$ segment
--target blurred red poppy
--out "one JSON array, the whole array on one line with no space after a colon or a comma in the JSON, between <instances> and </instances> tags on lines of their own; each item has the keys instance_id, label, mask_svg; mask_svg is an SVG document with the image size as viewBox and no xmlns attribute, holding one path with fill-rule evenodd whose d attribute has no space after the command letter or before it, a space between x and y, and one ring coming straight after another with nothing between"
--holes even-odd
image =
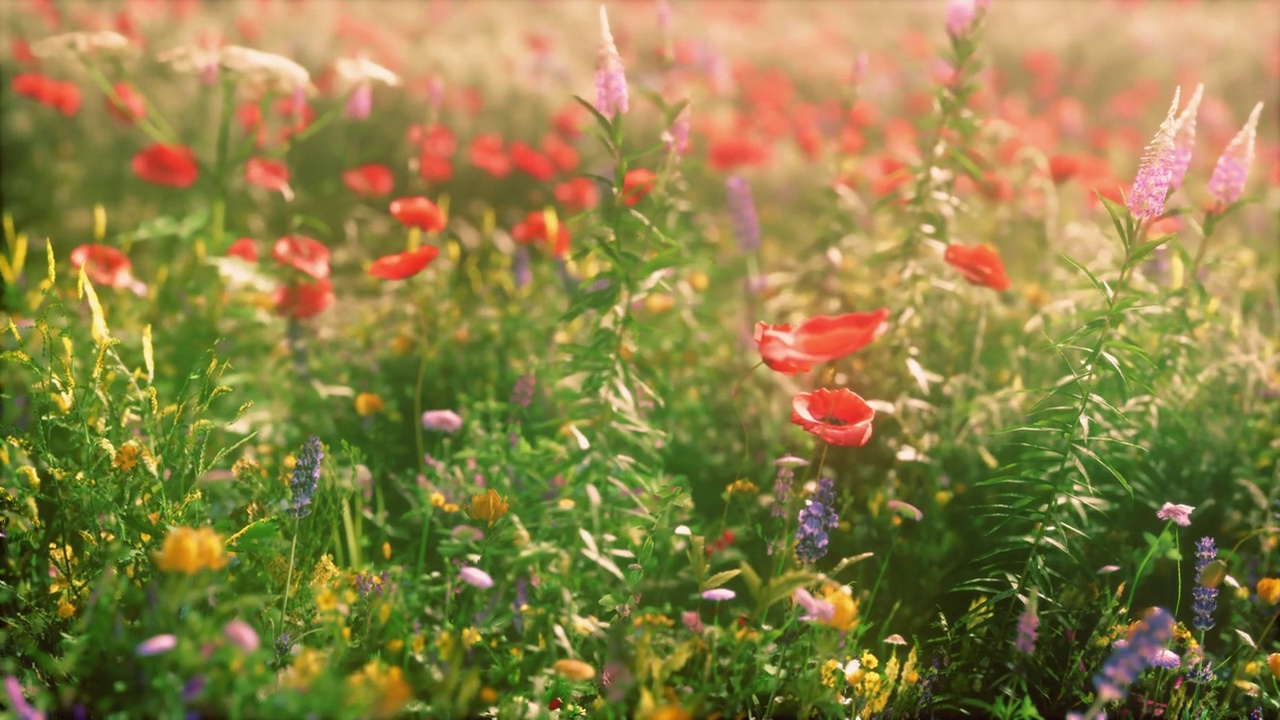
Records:
<instances>
[{"instance_id":1,"label":"blurred red poppy","mask_svg":"<svg viewBox=\"0 0 1280 720\"><path fill-rule=\"evenodd\" d=\"M1007 290L1011 285L1003 264L997 253L990 247L983 245L967 246L955 244L948 246L944 254L944 260L958 271L972 284L988 287L998 291Z\"/></svg>"},{"instance_id":2,"label":"blurred red poppy","mask_svg":"<svg viewBox=\"0 0 1280 720\"><path fill-rule=\"evenodd\" d=\"M861 447L871 438L874 411L859 395L847 389L836 390L822 389L796 395L793 399L791 421L805 430L832 445L847 447Z\"/></svg>"},{"instance_id":3,"label":"blurred red poppy","mask_svg":"<svg viewBox=\"0 0 1280 720\"><path fill-rule=\"evenodd\" d=\"M578 177L558 184L554 189L554 196L569 212L581 212L592 208L598 203L598 188L596 182L590 178L584 177Z\"/></svg>"},{"instance_id":4,"label":"blurred red poppy","mask_svg":"<svg viewBox=\"0 0 1280 720\"><path fill-rule=\"evenodd\" d=\"M453 175L453 170L451 162L448 158L435 156L424 151L419 159L419 175L424 182L431 183L443 183L451 179Z\"/></svg>"},{"instance_id":5,"label":"blurred red poppy","mask_svg":"<svg viewBox=\"0 0 1280 720\"><path fill-rule=\"evenodd\" d=\"M554 257L560 258L565 256L569 249L571 238L568 230L564 223L557 223L558 229L553 238L547 222L546 211L530 211L522 222L517 223L512 229L512 238L517 242L523 244L531 244L545 242L551 244Z\"/></svg>"},{"instance_id":6,"label":"blurred red poppy","mask_svg":"<svg viewBox=\"0 0 1280 720\"><path fill-rule=\"evenodd\" d=\"M566 141L574 140L582 134L580 123L585 113L584 109L576 103L570 103L556 112L552 119L553 126L557 134Z\"/></svg>"},{"instance_id":7,"label":"blurred red poppy","mask_svg":"<svg viewBox=\"0 0 1280 720\"><path fill-rule=\"evenodd\" d=\"M280 264L289 266L316 279L324 279L330 275L330 252L324 244L312 238L299 235L290 235L279 238L273 246L272 257Z\"/></svg>"},{"instance_id":8,"label":"blurred red poppy","mask_svg":"<svg viewBox=\"0 0 1280 720\"><path fill-rule=\"evenodd\" d=\"M768 160L769 154L768 148L757 141L745 137L734 136L715 139L711 142L708 149L708 164L717 171L729 171L741 166L751 166L764 164Z\"/></svg>"},{"instance_id":9,"label":"blurred red poppy","mask_svg":"<svg viewBox=\"0 0 1280 720\"><path fill-rule=\"evenodd\" d=\"M154 144L134 155L132 162L132 168L135 174L144 181L159 185L184 188L194 184L198 176L198 169L193 152L185 146Z\"/></svg>"},{"instance_id":10,"label":"blurred red poppy","mask_svg":"<svg viewBox=\"0 0 1280 720\"><path fill-rule=\"evenodd\" d=\"M274 294L273 303L277 314L287 318L304 319L317 315L330 307L334 300L333 286L329 279L320 279L313 282L301 282L278 288Z\"/></svg>"},{"instance_id":11,"label":"blurred red poppy","mask_svg":"<svg viewBox=\"0 0 1280 720\"><path fill-rule=\"evenodd\" d=\"M229 257L237 257L251 263L256 263L259 258L258 252L254 240L248 237L236 239L228 249L226 255Z\"/></svg>"},{"instance_id":12,"label":"blurred red poppy","mask_svg":"<svg viewBox=\"0 0 1280 720\"><path fill-rule=\"evenodd\" d=\"M82 99L79 87L73 83L58 81L36 73L16 74L11 83L14 93L32 99L48 107L54 108L66 116L74 116L78 111Z\"/></svg>"},{"instance_id":13,"label":"blurred red poppy","mask_svg":"<svg viewBox=\"0 0 1280 720\"><path fill-rule=\"evenodd\" d=\"M550 181L555 175L556 167L550 159L522 142L516 141L511 144L509 152L511 163L518 169L536 180L543 182Z\"/></svg>"},{"instance_id":14,"label":"blurred red poppy","mask_svg":"<svg viewBox=\"0 0 1280 720\"><path fill-rule=\"evenodd\" d=\"M457 142L454 133L448 128L439 124L434 124L424 129L419 142L423 152L430 153L439 157L450 157L456 152Z\"/></svg>"},{"instance_id":15,"label":"blurred red poppy","mask_svg":"<svg viewBox=\"0 0 1280 720\"><path fill-rule=\"evenodd\" d=\"M771 325L761 322L757 323L754 336L763 360L771 369L789 375L810 370L815 363L828 362L855 352L870 343L886 330L889 311L886 307L864 313L849 313L838 316L817 316L804 321L792 330L789 324Z\"/></svg>"},{"instance_id":16,"label":"blurred red poppy","mask_svg":"<svg viewBox=\"0 0 1280 720\"><path fill-rule=\"evenodd\" d=\"M1081 163L1079 157L1074 155L1058 154L1049 158L1049 169L1052 179L1055 184L1060 184L1074 177L1081 170Z\"/></svg>"},{"instance_id":17,"label":"blurred red poppy","mask_svg":"<svg viewBox=\"0 0 1280 720\"><path fill-rule=\"evenodd\" d=\"M438 248L429 245L425 245L414 250L386 256L374 261L367 272L372 276L387 280L402 280L416 275L428 266L439 254Z\"/></svg>"},{"instance_id":18,"label":"blurred red poppy","mask_svg":"<svg viewBox=\"0 0 1280 720\"><path fill-rule=\"evenodd\" d=\"M391 203L389 208L392 215L406 227L416 227L425 232L433 232L441 230L445 227L446 219L443 212L436 204L424 196L397 199Z\"/></svg>"},{"instance_id":19,"label":"blurred red poppy","mask_svg":"<svg viewBox=\"0 0 1280 720\"><path fill-rule=\"evenodd\" d=\"M105 100L105 106L109 114L126 123L132 124L146 116L146 102L144 97L136 91L130 83L124 82L118 82L113 85L114 97L108 95Z\"/></svg>"},{"instance_id":20,"label":"blurred red poppy","mask_svg":"<svg viewBox=\"0 0 1280 720\"><path fill-rule=\"evenodd\" d=\"M625 205L634 206L653 190L656 179L656 174L648 169L639 168L628 171L624 177L622 199Z\"/></svg>"},{"instance_id":21,"label":"blurred red poppy","mask_svg":"<svg viewBox=\"0 0 1280 720\"><path fill-rule=\"evenodd\" d=\"M388 195L394 188L394 177L387 166L380 164L367 164L342 172L343 183L356 194L368 197L378 197Z\"/></svg>"},{"instance_id":22,"label":"blurred red poppy","mask_svg":"<svg viewBox=\"0 0 1280 720\"><path fill-rule=\"evenodd\" d=\"M262 158L251 158L246 162L245 171L245 178L251 184L273 191L284 192L289 195L288 189L289 171L283 162Z\"/></svg>"},{"instance_id":23,"label":"blurred red poppy","mask_svg":"<svg viewBox=\"0 0 1280 720\"><path fill-rule=\"evenodd\" d=\"M38 58L31 52L29 42L23 38L15 38L11 45L11 50L13 58L21 64L26 65L33 65L39 62Z\"/></svg>"},{"instance_id":24,"label":"blurred red poppy","mask_svg":"<svg viewBox=\"0 0 1280 720\"><path fill-rule=\"evenodd\" d=\"M73 250L70 257L72 268L81 269L87 274L90 281L97 285L118 288L130 287L134 282L131 270L131 262L120 250L106 245L98 244L83 244Z\"/></svg>"},{"instance_id":25,"label":"blurred red poppy","mask_svg":"<svg viewBox=\"0 0 1280 720\"><path fill-rule=\"evenodd\" d=\"M573 146L556 135L549 133L542 138L541 147L544 154L563 172L570 172L578 166L579 160L579 154Z\"/></svg>"},{"instance_id":26,"label":"blurred red poppy","mask_svg":"<svg viewBox=\"0 0 1280 720\"><path fill-rule=\"evenodd\" d=\"M495 133L477 136L472 142L469 153L471 163L479 169L497 178L505 177L510 171L511 161L503 152L503 138Z\"/></svg>"}]
</instances>

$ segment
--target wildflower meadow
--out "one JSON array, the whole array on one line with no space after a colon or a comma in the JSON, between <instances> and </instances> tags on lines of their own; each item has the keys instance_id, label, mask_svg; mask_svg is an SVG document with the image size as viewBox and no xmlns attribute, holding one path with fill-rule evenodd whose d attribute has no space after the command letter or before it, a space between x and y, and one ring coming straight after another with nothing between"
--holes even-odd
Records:
<instances>
[{"instance_id":1,"label":"wildflower meadow","mask_svg":"<svg viewBox=\"0 0 1280 720\"><path fill-rule=\"evenodd\" d=\"M0 717L7 718L977 718L1280 718L1280 3L1253 0L8 0L0 8L0 283Z\"/></svg>"}]
</instances>

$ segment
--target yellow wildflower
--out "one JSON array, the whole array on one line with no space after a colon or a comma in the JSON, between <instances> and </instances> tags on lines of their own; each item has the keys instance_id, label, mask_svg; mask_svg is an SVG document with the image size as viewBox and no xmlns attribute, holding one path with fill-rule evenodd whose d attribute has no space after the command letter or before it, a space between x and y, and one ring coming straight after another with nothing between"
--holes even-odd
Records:
<instances>
[{"instance_id":1,"label":"yellow wildflower","mask_svg":"<svg viewBox=\"0 0 1280 720\"><path fill-rule=\"evenodd\" d=\"M76 607L72 604L64 599L59 603L58 614L59 618L65 619L73 616L76 612Z\"/></svg>"},{"instance_id":2,"label":"yellow wildflower","mask_svg":"<svg viewBox=\"0 0 1280 720\"><path fill-rule=\"evenodd\" d=\"M498 691L491 687L485 686L480 691L478 697L481 702L487 705L495 704L499 699L499 695Z\"/></svg>"},{"instance_id":3,"label":"yellow wildflower","mask_svg":"<svg viewBox=\"0 0 1280 720\"><path fill-rule=\"evenodd\" d=\"M694 271L689 277L689 283L693 289L700 292L706 290L709 286L709 278L706 273L699 271Z\"/></svg>"},{"instance_id":4,"label":"yellow wildflower","mask_svg":"<svg viewBox=\"0 0 1280 720\"><path fill-rule=\"evenodd\" d=\"M739 479L728 485L727 489L728 495L739 494L753 494L758 492L758 487L751 481L743 479Z\"/></svg>"},{"instance_id":5,"label":"yellow wildflower","mask_svg":"<svg viewBox=\"0 0 1280 720\"><path fill-rule=\"evenodd\" d=\"M858 603L845 588L832 584L824 589L823 599L834 607L834 612L830 620L824 621L824 623L842 632L847 632L858 625Z\"/></svg>"},{"instance_id":6,"label":"yellow wildflower","mask_svg":"<svg viewBox=\"0 0 1280 720\"><path fill-rule=\"evenodd\" d=\"M460 510L460 506L455 503L447 502L443 504L441 509L446 513L455 513Z\"/></svg>"},{"instance_id":7,"label":"yellow wildflower","mask_svg":"<svg viewBox=\"0 0 1280 720\"><path fill-rule=\"evenodd\" d=\"M430 503L432 507L441 508L446 504L446 500L443 494L439 492L432 492L430 496Z\"/></svg>"},{"instance_id":8,"label":"yellow wildflower","mask_svg":"<svg viewBox=\"0 0 1280 720\"><path fill-rule=\"evenodd\" d=\"M137 465L141 455L145 452L134 441L129 441L120 447L115 454L112 463L114 467L122 471L127 472L131 471Z\"/></svg>"},{"instance_id":9,"label":"yellow wildflower","mask_svg":"<svg viewBox=\"0 0 1280 720\"><path fill-rule=\"evenodd\" d=\"M466 627L461 633L461 640L464 648L469 649L478 643L481 639L481 633L474 627Z\"/></svg>"},{"instance_id":10,"label":"yellow wildflower","mask_svg":"<svg viewBox=\"0 0 1280 720\"><path fill-rule=\"evenodd\" d=\"M558 508L565 510L572 510L576 504L574 500L570 498L563 498L558 501Z\"/></svg>"},{"instance_id":11,"label":"yellow wildflower","mask_svg":"<svg viewBox=\"0 0 1280 720\"><path fill-rule=\"evenodd\" d=\"M405 644L403 640L398 638L393 638L387 642L386 647L389 653L398 653L403 649Z\"/></svg>"},{"instance_id":12,"label":"yellow wildflower","mask_svg":"<svg viewBox=\"0 0 1280 720\"><path fill-rule=\"evenodd\" d=\"M675 307L675 300L671 295L664 293L652 293L645 298L644 304L647 311L656 314L665 312Z\"/></svg>"},{"instance_id":13,"label":"yellow wildflower","mask_svg":"<svg viewBox=\"0 0 1280 720\"><path fill-rule=\"evenodd\" d=\"M1259 599L1268 604L1273 605L1280 603L1280 578L1263 578L1258 581L1256 585L1256 591Z\"/></svg>"},{"instance_id":14,"label":"yellow wildflower","mask_svg":"<svg viewBox=\"0 0 1280 720\"><path fill-rule=\"evenodd\" d=\"M582 682L588 681L594 678L596 673L594 668L585 662L575 659L567 658L556 661L554 668L555 672L568 679L573 681Z\"/></svg>"},{"instance_id":15,"label":"yellow wildflower","mask_svg":"<svg viewBox=\"0 0 1280 720\"><path fill-rule=\"evenodd\" d=\"M165 539L162 549L154 558L159 569L166 572L178 572L190 575L206 569L217 570L226 566L228 559L225 555L222 537L207 526L199 529L180 527L172 529Z\"/></svg>"},{"instance_id":16,"label":"yellow wildflower","mask_svg":"<svg viewBox=\"0 0 1280 720\"><path fill-rule=\"evenodd\" d=\"M413 690L403 678L403 672L399 666L384 666L380 661L371 661L357 673L348 678L348 687L357 692L366 691L378 698L372 711L376 717L387 717L395 715L405 703L413 698Z\"/></svg>"},{"instance_id":17,"label":"yellow wildflower","mask_svg":"<svg viewBox=\"0 0 1280 720\"><path fill-rule=\"evenodd\" d=\"M484 492L474 495L469 505L466 509L467 515L473 519L486 521L490 526L508 512L509 506L505 498L501 497L494 489L490 488Z\"/></svg>"},{"instance_id":18,"label":"yellow wildflower","mask_svg":"<svg viewBox=\"0 0 1280 720\"><path fill-rule=\"evenodd\" d=\"M380 412L385 408L385 403L379 395L371 393L359 393L354 400L354 406L357 413L362 417L366 417Z\"/></svg>"},{"instance_id":19,"label":"yellow wildflower","mask_svg":"<svg viewBox=\"0 0 1280 720\"><path fill-rule=\"evenodd\" d=\"M397 334L391 341L391 349L394 354L401 356L408 354L413 349L414 343L413 339L409 336L404 334Z\"/></svg>"},{"instance_id":20,"label":"yellow wildflower","mask_svg":"<svg viewBox=\"0 0 1280 720\"><path fill-rule=\"evenodd\" d=\"M653 714L649 716L651 720L692 720L693 716L689 711L678 705L673 704L669 704L656 709Z\"/></svg>"},{"instance_id":21,"label":"yellow wildflower","mask_svg":"<svg viewBox=\"0 0 1280 720\"><path fill-rule=\"evenodd\" d=\"M836 688L839 683L843 678L843 669L841 663L833 658L829 658L823 665L821 671L822 684L827 687L832 688Z\"/></svg>"},{"instance_id":22,"label":"yellow wildflower","mask_svg":"<svg viewBox=\"0 0 1280 720\"><path fill-rule=\"evenodd\" d=\"M1268 664L1270 672L1277 681L1280 681L1280 653L1273 653L1268 656Z\"/></svg>"}]
</instances>

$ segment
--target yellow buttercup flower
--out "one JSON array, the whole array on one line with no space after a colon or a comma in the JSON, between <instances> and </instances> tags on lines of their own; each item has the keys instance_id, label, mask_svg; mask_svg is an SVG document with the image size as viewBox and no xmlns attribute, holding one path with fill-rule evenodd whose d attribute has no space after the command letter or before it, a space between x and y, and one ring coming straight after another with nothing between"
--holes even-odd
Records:
<instances>
[{"instance_id":1,"label":"yellow buttercup flower","mask_svg":"<svg viewBox=\"0 0 1280 720\"><path fill-rule=\"evenodd\" d=\"M845 589L837 585L828 585L824 590L823 599L834 607L832 618L824 623L844 633L858 625L858 604Z\"/></svg>"},{"instance_id":2,"label":"yellow buttercup flower","mask_svg":"<svg viewBox=\"0 0 1280 720\"><path fill-rule=\"evenodd\" d=\"M1273 653L1268 656L1268 665L1271 673L1276 680L1280 681L1280 653Z\"/></svg>"},{"instance_id":3,"label":"yellow buttercup flower","mask_svg":"<svg viewBox=\"0 0 1280 720\"><path fill-rule=\"evenodd\" d=\"M161 571L194 574L202 570L217 570L226 566L228 561L221 536L208 527L197 529L180 527L172 529L165 539L162 549L155 557L157 566Z\"/></svg>"},{"instance_id":4,"label":"yellow buttercup flower","mask_svg":"<svg viewBox=\"0 0 1280 720\"><path fill-rule=\"evenodd\" d=\"M1280 602L1280 578L1262 578L1256 585L1256 591L1259 599L1270 605L1274 605Z\"/></svg>"},{"instance_id":5,"label":"yellow buttercup flower","mask_svg":"<svg viewBox=\"0 0 1280 720\"><path fill-rule=\"evenodd\" d=\"M127 473L137 466L139 459L146 452L131 440L123 445L117 450L112 463L114 467Z\"/></svg>"},{"instance_id":6,"label":"yellow buttercup flower","mask_svg":"<svg viewBox=\"0 0 1280 720\"><path fill-rule=\"evenodd\" d=\"M370 393L359 393L354 400L354 406L357 413L362 417L366 417L380 412L384 409L385 404L381 397L376 394Z\"/></svg>"},{"instance_id":7,"label":"yellow buttercup flower","mask_svg":"<svg viewBox=\"0 0 1280 720\"><path fill-rule=\"evenodd\" d=\"M473 496L470 503L466 508L467 515L473 519L487 521L490 525L508 512L509 506L505 499L499 496L496 491L491 488L484 492Z\"/></svg>"}]
</instances>

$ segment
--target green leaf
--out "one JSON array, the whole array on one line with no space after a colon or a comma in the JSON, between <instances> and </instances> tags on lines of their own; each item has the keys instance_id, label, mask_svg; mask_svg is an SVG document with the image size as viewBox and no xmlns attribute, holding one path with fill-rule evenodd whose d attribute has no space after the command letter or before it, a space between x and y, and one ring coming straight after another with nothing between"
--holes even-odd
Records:
<instances>
[{"instance_id":1,"label":"green leaf","mask_svg":"<svg viewBox=\"0 0 1280 720\"><path fill-rule=\"evenodd\" d=\"M742 573L742 569L734 569L718 573L708 578L700 585L700 589L704 591L715 588L720 586Z\"/></svg>"}]
</instances>

